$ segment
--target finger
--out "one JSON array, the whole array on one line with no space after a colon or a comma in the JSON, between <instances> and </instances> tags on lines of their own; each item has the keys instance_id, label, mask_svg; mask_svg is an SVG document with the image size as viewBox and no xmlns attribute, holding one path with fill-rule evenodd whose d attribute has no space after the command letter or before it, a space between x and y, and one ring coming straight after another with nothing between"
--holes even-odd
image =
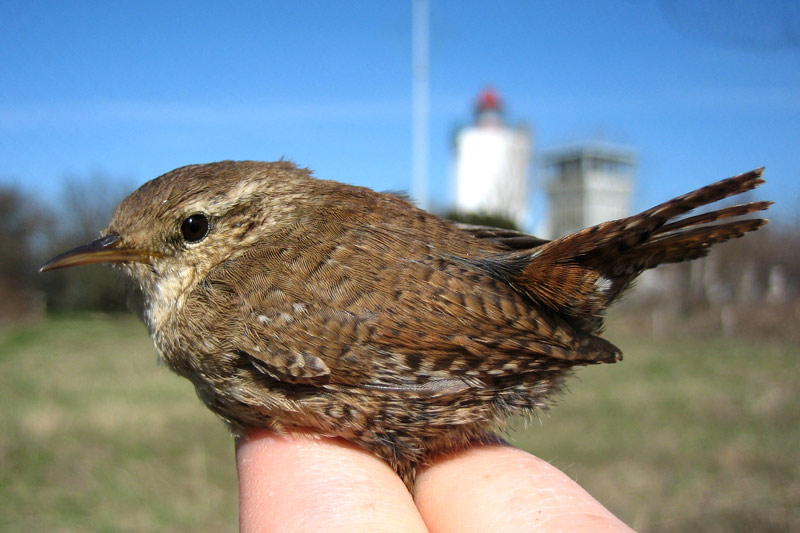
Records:
<instances>
[{"instance_id":1,"label":"finger","mask_svg":"<svg viewBox=\"0 0 800 533\"><path fill-rule=\"evenodd\" d=\"M240 497L240 531L272 532L393 531L416 532L427 531L410 494L394 471L383 460L340 439L297 434L280 435L264 430L257 430L238 440L236 450Z\"/></svg>"},{"instance_id":2,"label":"finger","mask_svg":"<svg viewBox=\"0 0 800 533\"><path fill-rule=\"evenodd\" d=\"M565 474L548 463L521 450L505 445L479 445L466 451L440 458L419 474L414 493L417 506L430 530L437 533L475 531L509 532L528 531L565 531L618 532L631 530Z\"/></svg>"}]
</instances>

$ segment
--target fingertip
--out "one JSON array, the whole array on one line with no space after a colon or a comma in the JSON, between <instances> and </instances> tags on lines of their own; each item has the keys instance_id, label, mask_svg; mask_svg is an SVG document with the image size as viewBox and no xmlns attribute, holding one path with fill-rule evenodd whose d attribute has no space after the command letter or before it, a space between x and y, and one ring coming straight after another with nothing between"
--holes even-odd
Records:
<instances>
[{"instance_id":1,"label":"fingertip","mask_svg":"<svg viewBox=\"0 0 800 533\"><path fill-rule=\"evenodd\" d=\"M582 488L565 474L545 461L523 451L507 445L485 444L435 460L432 465L422 470L418 476L414 496L421 514L432 531L518 531L522 528L535 528L539 531L630 531L630 529Z\"/></svg>"},{"instance_id":2,"label":"fingertip","mask_svg":"<svg viewBox=\"0 0 800 533\"><path fill-rule=\"evenodd\" d=\"M341 439L302 434L279 435L268 430L256 430L237 439L236 446L240 493L240 530L245 531L349 531L358 530L381 531L424 531L424 524L405 485L391 468L377 457Z\"/></svg>"}]
</instances>

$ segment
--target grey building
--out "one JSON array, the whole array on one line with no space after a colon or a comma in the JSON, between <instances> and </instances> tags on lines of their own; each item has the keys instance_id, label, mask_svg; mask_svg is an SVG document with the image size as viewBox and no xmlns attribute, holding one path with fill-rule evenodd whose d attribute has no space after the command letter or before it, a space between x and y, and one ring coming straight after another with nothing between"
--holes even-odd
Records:
<instances>
[{"instance_id":1,"label":"grey building","mask_svg":"<svg viewBox=\"0 0 800 533\"><path fill-rule=\"evenodd\" d=\"M552 239L606 221L621 218L630 215L630 204L636 160L635 152L631 148L602 144L588 144L552 150L545 156L545 164L550 176L547 188L549 211L549 234Z\"/></svg>"}]
</instances>

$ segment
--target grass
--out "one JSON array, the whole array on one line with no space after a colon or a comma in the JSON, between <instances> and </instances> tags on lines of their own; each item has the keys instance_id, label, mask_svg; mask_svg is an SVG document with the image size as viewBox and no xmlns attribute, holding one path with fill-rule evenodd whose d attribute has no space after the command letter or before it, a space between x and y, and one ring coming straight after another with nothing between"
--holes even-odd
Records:
<instances>
[{"instance_id":1,"label":"grass","mask_svg":"<svg viewBox=\"0 0 800 533\"><path fill-rule=\"evenodd\" d=\"M236 529L236 479L231 438L224 427L200 405L190 384L157 366L155 352L143 326L131 318L88 317L53 321L0 333L0 397L3 407L0 430L0 531L231 531Z\"/></svg>"},{"instance_id":2,"label":"grass","mask_svg":"<svg viewBox=\"0 0 800 533\"><path fill-rule=\"evenodd\" d=\"M655 339L621 335L608 334L625 351L626 359L612 367L602 366L582 369L558 405L528 431L512 436L515 443L562 468L635 529L645 531L800 531L800 408L798 382L800 375L800 351L796 345L713 338L671 338Z\"/></svg>"},{"instance_id":3,"label":"grass","mask_svg":"<svg viewBox=\"0 0 800 533\"><path fill-rule=\"evenodd\" d=\"M626 360L616 365L582 369L552 411L512 434L512 440L566 471L625 521L641 531L800 531L800 363L798 346L788 343L699 338L647 338L638 334L612 331L608 335L625 350ZM0 330L0 530L5 531L231 531L236 529L237 492L232 440L223 425L201 406L190 384L156 365L155 353L143 326L131 318L92 316L54 319L41 323Z\"/></svg>"}]
</instances>

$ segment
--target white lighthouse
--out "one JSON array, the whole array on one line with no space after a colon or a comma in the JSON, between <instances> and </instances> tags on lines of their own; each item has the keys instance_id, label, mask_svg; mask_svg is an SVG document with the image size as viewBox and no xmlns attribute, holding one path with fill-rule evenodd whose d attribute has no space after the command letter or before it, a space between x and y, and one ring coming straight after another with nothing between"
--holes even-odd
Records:
<instances>
[{"instance_id":1,"label":"white lighthouse","mask_svg":"<svg viewBox=\"0 0 800 533\"><path fill-rule=\"evenodd\" d=\"M503 102L493 89L485 89L479 96L475 105L475 124L458 129L455 136L454 153L455 208L457 212L468 212L502 216L516 223L521 229L527 225L528 198L529 194L528 179L530 162L533 149L533 135L528 127L515 127L505 124Z\"/></svg>"}]
</instances>

